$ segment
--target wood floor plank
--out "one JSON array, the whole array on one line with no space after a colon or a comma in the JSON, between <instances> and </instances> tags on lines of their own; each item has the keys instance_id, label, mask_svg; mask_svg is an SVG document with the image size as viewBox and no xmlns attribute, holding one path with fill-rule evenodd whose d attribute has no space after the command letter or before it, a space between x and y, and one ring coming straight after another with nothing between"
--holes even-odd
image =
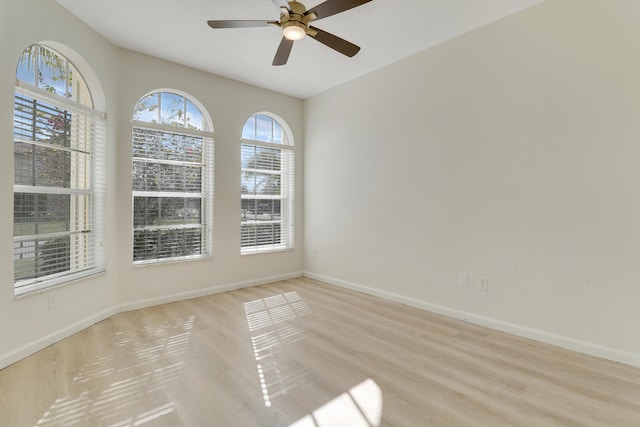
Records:
<instances>
[{"instance_id":1,"label":"wood floor plank","mask_svg":"<svg viewBox=\"0 0 640 427\"><path fill-rule=\"evenodd\" d=\"M118 314L0 371L0 426L265 426L284 427L489 426L525 426L640 427L640 369L580 354L304 278L299 278Z\"/></svg>"}]
</instances>

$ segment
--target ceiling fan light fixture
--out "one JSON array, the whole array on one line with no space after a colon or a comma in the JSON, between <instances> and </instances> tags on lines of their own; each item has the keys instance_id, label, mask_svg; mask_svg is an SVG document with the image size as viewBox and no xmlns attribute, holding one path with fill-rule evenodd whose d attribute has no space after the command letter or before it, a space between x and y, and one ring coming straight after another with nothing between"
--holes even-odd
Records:
<instances>
[{"instance_id":1,"label":"ceiling fan light fixture","mask_svg":"<svg viewBox=\"0 0 640 427\"><path fill-rule=\"evenodd\" d=\"M288 21L283 24L283 36L289 40L295 41L300 40L306 35L306 27L303 23L295 21Z\"/></svg>"}]
</instances>

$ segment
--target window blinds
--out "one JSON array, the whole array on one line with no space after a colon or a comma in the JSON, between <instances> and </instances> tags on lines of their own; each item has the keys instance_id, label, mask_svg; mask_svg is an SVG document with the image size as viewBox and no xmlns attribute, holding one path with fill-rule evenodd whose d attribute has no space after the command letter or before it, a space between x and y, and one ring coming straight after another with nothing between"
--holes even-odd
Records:
<instances>
[{"instance_id":1,"label":"window blinds","mask_svg":"<svg viewBox=\"0 0 640 427\"><path fill-rule=\"evenodd\" d=\"M21 295L104 270L103 241L104 237L105 155L106 125L102 114L62 97L47 96L40 91L17 86L14 101L14 284L16 295Z\"/></svg>"},{"instance_id":2,"label":"window blinds","mask_svg":"<svg viewBox=\"0 0 640 427\"><path fill-rule=\"evenodd\" d=\"M294 155L292 147L254 141L243 140L241 150L241 253L246 254L267 251L286 249L293 247L293 204L294 188L293 181Z\"/></svg>"},{"instance_id":3,"label":"window blinds","mask_svg":"<svg viewBox=\"0 0 640 427\"><path fill-rule=\"evenodd\" d=\"M133 201L133 231L134 235L133 258L135 263L203 256L211 254L211 239L213 178L211 170L213 159L213 139L204 133L191 130L187 132L162 130L161 125L151 126L147 124L133 127L133 154L132 177Z\"/></svg>"}]
</instances>

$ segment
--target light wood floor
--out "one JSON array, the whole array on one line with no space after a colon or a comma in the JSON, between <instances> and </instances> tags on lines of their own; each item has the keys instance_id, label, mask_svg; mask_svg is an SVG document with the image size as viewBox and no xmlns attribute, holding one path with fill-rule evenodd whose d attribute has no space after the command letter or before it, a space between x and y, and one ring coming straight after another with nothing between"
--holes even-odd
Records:
<instances>
[{"instance_id":1,"label":"light wood floor","mask_svg":"<svg viewBox=\"0 0 640 427\"><path fill-rule=\"evenodd\" d=\"M471 325L398 304L302 278L119 314L0 371L0 425L5 426L280 426L311 427L432 426L596 426L601 427L640 426L640 369L605 361Z\"/></svg>"}]
</instances>

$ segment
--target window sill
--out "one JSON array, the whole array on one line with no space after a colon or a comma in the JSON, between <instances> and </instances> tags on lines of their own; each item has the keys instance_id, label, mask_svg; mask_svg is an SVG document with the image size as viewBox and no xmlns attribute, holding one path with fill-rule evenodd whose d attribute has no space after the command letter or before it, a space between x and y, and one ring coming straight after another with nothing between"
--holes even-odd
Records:
<instances>
[{"instance_id":1,"label":"window sill","mask_svg":"<svg viewBox=\"0 0 640 427\"><path fill-rule=\"evenodd\" d=\"M241 256L250 255L254 255L281 252L292 251L296 248L292 246L280 246L276 247L262 248L256 249L253 247L245 249L241 249Z\"/></svg>"},{"instance_id":2,"label":"window sill","mask_svg":"<svg viewBox=\"0 0 640 427\"><path fill-rule=\"evenodd\" d=\"M47 279L27 285L23 285L18 292L14 291L14 299L19 299L46 292L50 292L55 289L58 289L64 286L76 283L78 281L87 279L91 277L101 275L106 273L106 271L103 267L102 269L94 269L86 271L51 279Z\"/></svg>"},{"instance_id":3,"label":"window sill","mask_svg":"<svg viewBox=\"0 0 640 427\"><path fill-rule=\"evenodd\" d=\"M213 259L213 255L199 255L195 256L176 258L170 258L153 260L149 260L133 261L132 263L133 267L143 267L160 265L169 264L174 264L186 262L191 262L198 261L209 260Z\"/></svg>"}]
</instances>

